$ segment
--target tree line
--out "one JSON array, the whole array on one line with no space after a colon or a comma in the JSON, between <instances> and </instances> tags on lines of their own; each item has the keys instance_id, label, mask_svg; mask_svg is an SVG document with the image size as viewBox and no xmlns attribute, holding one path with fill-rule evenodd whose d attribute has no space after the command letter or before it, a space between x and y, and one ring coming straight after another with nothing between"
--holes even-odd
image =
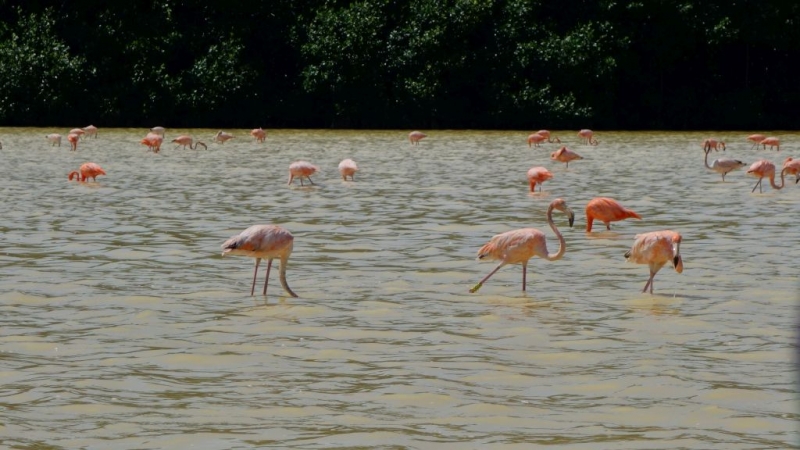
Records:
<instances>
[{"instance_id":1,"label":"tree line","mask_svg":"<svg viewBox=\"0 0 800 450\"><path fill-rule=\"evenodd\" d=\"M172 127L358 128L597 129L793 129L800 95L794 68L800 56L800 3L772 0L408 0L235 0L131 2L0 0L0 126L65 126L138 127L159 124Z\"/></svg>"}]
</instances>

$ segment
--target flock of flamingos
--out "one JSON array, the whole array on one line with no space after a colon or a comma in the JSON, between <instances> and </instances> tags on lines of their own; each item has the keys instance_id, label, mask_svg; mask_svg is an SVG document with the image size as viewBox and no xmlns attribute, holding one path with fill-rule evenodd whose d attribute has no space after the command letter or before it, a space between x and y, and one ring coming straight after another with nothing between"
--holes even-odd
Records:
<instances>
[{"instance_id":1,"label":"flock of flamingos","mask_svg":"<svg viewBox=\"0 0 800 450\"><path fill-rule=\"evenodd\" d=\"M575 214L562 198L551 201L546 213L547 222L559 241L559 248L554 254L547 250L545 233L535 228L521 228L496 235L478 250L478 259L499 261L496 267L469 290L473 293L478 291L487 280L506 264L522 264L522 292L526 291L526 274L528 261L535 256L551 261L561 259L566 250L565 240L553 221L553 210L566 214L569 226L573 226ZM266 276L262 293L266 295L273 259L280 259L280 281L283 288L291 297L297 297L286 281L286 268L293 246L294 237L288 230L276 225L253 225L222 243L222 255L240 255L255 258L251 297L254 293L258 269L262 258L267 260ZM653 280L657 272L669 262L679 274L684 270L680 252L681 234L672 230L660 230L636 235L632 248L624 254L628 261L649 266L650 274L642 292L653 293ZM641 217L612 198L596 197L586 205L587 232L591 232L594 220L602 221L609 231L611 222ZM751 192L758 188L762 192L762 179L767 178L774 189L783 189L787 174L796 176L795 183L800 182L800 161L790 157L785 160L780 173L781 185L775 184L776 165L764 158L750 165L747 174L758 179ZM724 157L716 159L709 166L708 157L711 151L726 150L725 143L714 139L706 139L703 143L705 168L721 174L723 182L727 173L747 166L742 161ZM310 177L320 169L306 160L290 163L288 185L297 177L302 184L304 178L314 185ZM106 174L99 165L88 161L76 171L69 172L68 178L84 182ZM158 153L164 140L165 131L164 127L154 127L140 142L153 152ZM544 182L552 178L553 174L544 167L532 167L527 173L530 191L534 192L537 183L541 187ZM98 128L90 126L71 130L67 137L72 149L76 151L80 138L97 137ZM746 138L753 143L753 148L760 146L780 149L780 139L754 133ZM553 137L548 130L541 130L527 137L529 147L544 143L562 143L557 137ZM551 160L562 162L568 166L569 162L583 159L579 154L563 146L551 155ZM345 159L338 165L342 179L354 181L354 174L359 169L353 160ZM199 145L207 149L206 144L187 135L182 135L170 141L180 147L196 149ZM584 129L577 132L584 145L599 145L591 130ZM417 145L427 135L417 130L409 134L410 145ZM251 130L250 135L258 142L265 142L267 132L259 128ZM224 143L235 136L220 130L214 137L214 141ZM45 137L54 145L61 145L61 134L50 134Z\"/></svg>"}]
</instances>

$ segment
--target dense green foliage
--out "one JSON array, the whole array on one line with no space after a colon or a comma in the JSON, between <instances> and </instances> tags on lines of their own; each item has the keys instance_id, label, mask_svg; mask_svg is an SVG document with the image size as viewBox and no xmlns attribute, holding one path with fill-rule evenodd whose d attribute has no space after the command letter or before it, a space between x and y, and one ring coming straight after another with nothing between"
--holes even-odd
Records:
<instances>
[{"instance_id":1,"label":"dense green foliage","mask_svg":"<svg viewBox=\"0 0 800 450\"><path fill-rule=\"evenodd\" d=\"M792 68L800 56L800 3L771 0L652 0L639 2L606 0L344 0L245 0L129 2L0 0L0 125L61 125L207 127L471 128L526 129L552 128L659 129L792 129L800 95Z\"/></svg>"}]
</instances>

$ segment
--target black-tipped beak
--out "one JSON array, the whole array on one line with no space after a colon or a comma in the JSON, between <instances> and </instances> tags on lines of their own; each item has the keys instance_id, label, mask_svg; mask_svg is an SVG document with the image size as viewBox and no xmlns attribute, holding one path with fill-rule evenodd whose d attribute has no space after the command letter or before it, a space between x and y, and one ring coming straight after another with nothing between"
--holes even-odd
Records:
<instances>
[{"instance_id":1,"label":"black-tipped beak","mask_svg":"<svg viewBox=\"0 0 800 450\"><path fill-rule=\"evenodd\" d=\"M568 219L569 227L572 228L574 223L574 219L575 217L574 213L571 209L567 209Z\"/></svg>"}]
</instances>

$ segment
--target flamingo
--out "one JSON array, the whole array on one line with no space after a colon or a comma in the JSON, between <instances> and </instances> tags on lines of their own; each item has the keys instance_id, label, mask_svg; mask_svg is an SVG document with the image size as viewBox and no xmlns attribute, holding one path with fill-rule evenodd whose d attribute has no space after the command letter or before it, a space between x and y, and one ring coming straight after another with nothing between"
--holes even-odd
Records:
<instances>
[{"instance_id":1,"label":"flamingo","mask_svg":"<svg viewBox=\"0 0 800 450\"><path fill-rule=\"evenodd\" d=\"M703 149L709 148L718 151L718 147L721 147L724 152L726 149L725 143L721 141L718 141L714 139L708 138L703 141Z\"/></svg>"},{"instance_id":2,"label":"flamingo","mask_svg":"<svg viewBox=\"0 0 800 450\"><path fill-rule=\"evenodd\" d=\"M207 145L201 141L194 142L193 137L186 135L182 135L170 141L177 144L176 149L182 145L185 150L188 145L189 149L195 150L199 146L203 146L207 151Z\"/></svg>"},{"instance_id":3,"label":"flamingo","mask_svg":"<svg viewBox=\"0 0 800 450\"><path fill-rule=\"evenodd\" d=\"M409 135L409 139L412 145L418 145L420 140L421 140L426 137L427 137L427 135L419 131L412 131Z\"/></svg>"},{"instance_id":4,"label":"flamingo","mask_svg":"<svg viewBox=\"0 0 800 450\"><path fill-rule=\"evenodd\" d=\"M303 186L303 177L307 178L309 182L313 185L314 184L310 177L313 174L320 169L316 166L306 161L297 161L290 164L289 170L290 174L289 179L287 184L292 184L294 177L300 178L301 186Z\"/></svg>"},{"instance_id":5,"label":"flamingo","mask_svg":"<svg viewBox=\"0 0 800 450\"><path fill-rule=\"evenodd\" d=\"M559 150L551 154L551 160L559 161L566 163L567 168L570 161L585 159L575 152L566 148L564 145Z\"/></svg>"},{"instance_id":6,"label":"flamingo","mask_svg":"<svg viewBox=\"0 0 800 450\"><path fill-rule=\"evenodd\" d=\"M234 136L229 133L228 133L221 130L214 136L213 140L216 142L223 144L227 141L234 138Z\"/></svg>"},{"instance_id":7,"label":"flamingo","mask_svg":"<svg viewBox=\"0 0 800 450\"><path fill-rule=\"evenodd\" d=\"M340 162L338 168L343 178L346 182L348 176L350 176L351 180L354 181L354 175L358 168L356 163L351 159L345 159Z\"/></svg>"},{"instance_id":8,"label":"flamingo","mask_svg":"<svg viewBox=\"0 0 800 450\"><path fill-rule=\"evenodd\" d=\"M545 167L533 167L527 171L527 175L528 183L529 181L530 192L535 192L535 187L537 183L540 185L540 192L542 191L543 183L548 180L553 178L553 174L548 170Z\"/></svg>"},{"instance_id":9,"label":"flamingo","mask_svg":"<svg viewBox=\"0 0 800 450\"><path fill-rule=\"evenodd\" d=\"M70 130L68 134L74 134L78 135L79 138L84 137L85 133L86 133L83 129L79 128L75 128L71 130Z\"/></svg>"},{"instance_id":10,"label":"flamingo","mask_svg":"<svg viewBox=\"0 0 800 450\"><path fill-rule=\"evenodd\" d=\"M785 161L782 168L782 172L792 175L796 175L796 185L800 180L800 160L795 159L788 157Z\"/></svg>"},{"instance_id":11,"label":"flamingo","mask_svg":"<svg viewBox=\"0 0 800 450\"><path fill-rule=\"evenodd\" d=\"M92 162L88 162L81 165L78 171L73 171L69 173L68 178L71 182L74 176L80 182L86 182L90 177L94 181L96 181L96 176L101 175L107 175L104 171L100 166Z\"/></svg>"},{"instance_id":12,"label":"flamingo","mask_svg":"<svg viewBox=\"0 0 800 450\"><path fill-rule=\"evenodd\" d=\"M157 126L152 128L149 130L152 134L153 133L157 134L163 137L165 136L165 128L161 126Z\"/></svg>"},{"instance_id":13,"label":"flamingo","mask_svg":"<svg viewBox=\"0 0 800 450\"><path fill-rule=\"evenodd\" d=\"M767 137L760 142L764 147L765 150L767 145L771 146L769 147L771 151L773 147L777 146L777 151L780 151L780 141L778 138L772 137Z\"/></svg>"},{"instance_id":14,"label":"flamingo","mask_svg":"<svg viewBox=\"0 0 800 450\"><path fill-rule=\"evenodd\" d=\"M609 231L610 229L610 223L614 221L621 221L629 218L642 219L637 213L624 207L614 199L605 197L597 197L589 201L585 209L587 220L587 224L586 233L591 232L593 221L596 219L604 223Z\"/></svg>"},{"instance_id":15,"label":"flamingo","mask_svg":"<svg viewBox=\"0 0 800 450\"><path fill-rule=\"evenodd\" d=\"M87 126L83 128L83 129L85 133L85 137L94 136L92 137L97 138L98 130L98 128L92 125Z\"/></svg>"},{"instance_id":16,"label":"flamingo","mask_svg":"<svg viewBox=\"0 0 800 450\"><path fill-rule=\"evenodd\" d=\"M757 147L761 142L762 141L767 138L767 136L762 134L752 134L747 137L747 140L753 142L753 147L751 147L751 150Z\"/></svg>"},{"instance_id":17,"label":"flamingo","mask_svg":"<svg viewBox=\"0 0 800 450\"><path fill-rule=\"evenodd\" d=\"M549 130L543 129L544 130L539 130L536 134L543 136L547 139L548 143L561 143L560 139L556 138L558 137L552 137L551 139L551 134Z\"/></svg>"},{"instance_id":18,"label":"flamingo","mask_svg":"<svg viewBox=\"0 0 800 450\"><path fill-rule=\"evenodd\" d=\"M140 142L142 145L146 145L150 151L156 153L160 152L160 148L163 141L163 136L158 134L154 132L150 132Z\"/></svg>"},{"instance_id":19,"label":"flamingo","mask_svg":"<svg viewBox=\"0 0 800 450\"><path fill-rule=\"evenodd\" d=\"M706 146L704 164L707 169L721 173L723 183L726 174L734 170L744 167L747 164L739 160L735 160L730 158L722 158L716 159L709 167L708 160L708 156L711 150L711 146Z\"/></svg>"},{"instance_id":20,"label":"flamingo","mask_svg":"<svg viewBox=\"0 0 800 450\"><path fill-rule=\"evenodd\" d=\"M548 139L544 136L538 133L532 133L534 134L529 135L527 139L528 146L531 147L532 145L539 148L539 144L547 140Z\"/></svg>"},{"instance_id":21,"label":"flamingo","mask_svg":"<svg viewBox=\"0 0 800 450\"><path fill-rule=\"evenodd\" d=\"M254 129L250 131L250 135L254 137L257 142L261 143L265 142L266 136L266 132L261 128L257 128L259 129Z\"/></svg>"},{"instance_id":22,"label":"flamingo","mask_svg":"<svg viewBox=\"0 0 800 450\"><path fill-rule=\"evenodd\" d=\"M760 192L763 192L761 187L762 179L765 177L769 178L770 184L774 189L779 190L784 187L784 176L788 169L784 167L781 173L781 185L779 186L775 184L775 166L771 161L765 160L760 160L753 163L747 171L747 174L759 178L758 181L751 191L752 194L757 186Z\"/></svg>"},{"instance_id":23,"label":"flamingo","mask_svg":"<svg viewBox=\"0 0 800 450\"><path fill-rule=\"evenodd\" d=\"M584 144L592 145L596 146L599 142L597 140L593 139L593 131L588 129L583 129L578 132L578 134Z\"/></svg>"},{"instance_id":24,"label":"flamingo","mask_svg":"<svg viewBox=\"0 0 800 450\"><path fill-rule=\"evenodd\" d=\"M67 135L67 139L70 143L72 152L77 150L77 146L80 135L75 133L71 133Z\"/></svg>"},{"instance_id":25,"label":"flamingo","mask_svg":"<svg viewBox=\"0 0 800 450\"><path fill-rule=\"evenodd\" d=\"M682 257L680 253L680 245L682 238L679 233L671 230L660 230L636 235L634 243L630 250L624 254L627 261L639 264L648 264L650 269L650 276L642 292L647 292L648 288L651 295L653 292L653 281L655 274L667 263L671 261L676 272L682 273L683 269Z\"/></svg>"},{"instance_id":26,"label":"flamingo","mask_svg":"<svg viewBox=\"0 0 800 450\"><path fill-rule=\"evenodd\" d=\"M552 218L553 209L556 209L567 214L570 228L574 221L574 214L563 199L559 198L551 202L547 211L547 221L559 241L559 250L555 253L548 253L545 234L536 228L527 228L512 230L495 236L479 250L477 259L500 260L499 264L487 275L483 279L470 289L471 293L477 292L488 279L502 267L508 264L522 264L522 291L526 292L526 272L529 259L535 256L551 261L560 260L566 251L566 244L564 238L555 225Z\"/></svg>"},{"instance_id":27,"label":"flamingo","mask_svg":"<svg viewBox=\"0 0 800 450\"><path fill-rule=\"evenodd\" d=\"M46 139L51 143L51 146L55 146L57 144L60 148L61 144L61 140L62 136L59 134L55 133L51 133L51 134L46 135Z\"/></svg>"},{"instance_id":28,"label":"flamingo","mask_svg":"<svg viewBox=\"0 0 800 450\"><path fill-rule=\"evenodd\" d=\"M235 255L241 255L255 258L255 264L251 295L253 295L259 265L262 258L268 261L263 293L266 296L271 266L274 258L280 258L280 281L285 291L293 297L298 297L290 288L286 280L286 272L288 260L293 248L293 236L287 229L274 225L252 225L237 235L233 236L221 245L223 258L226 254Z\"/></svg>"}]
</instances>

